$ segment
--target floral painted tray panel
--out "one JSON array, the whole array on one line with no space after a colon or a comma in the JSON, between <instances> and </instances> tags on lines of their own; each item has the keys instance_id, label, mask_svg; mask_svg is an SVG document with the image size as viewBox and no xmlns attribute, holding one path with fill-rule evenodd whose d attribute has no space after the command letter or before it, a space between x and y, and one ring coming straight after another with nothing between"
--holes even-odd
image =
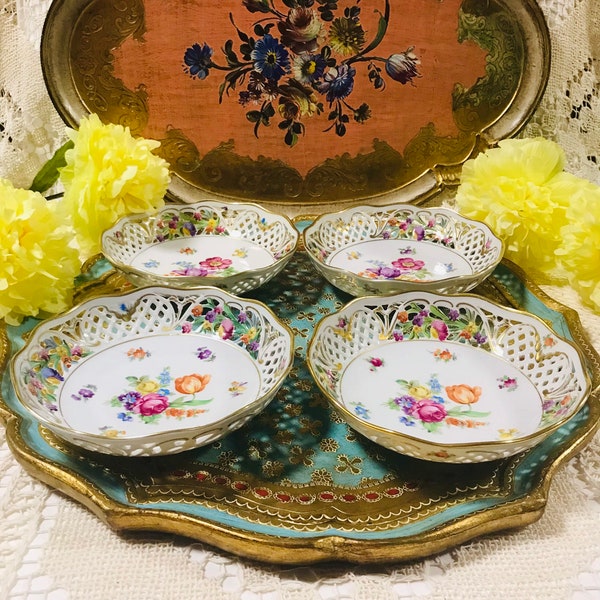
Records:
<instances>
[{"instance_id":1,"label":"floral painted tray panel","mask_svg":"<svg viewBox=\"0 0 600 600\"><path fill-rule=\"evenodd\" d=\"M555 468L580 449L594 434L600 418L600 360L582 330L576 313L556 304L535 287L514 266L503 262L476 291L491 299L535 313L551 324L558 334L574 340L589 358L594 390L588 402L575 418L533 449L507 459L470 465L445 464L416 460L379 447L353 431L330 407L310 376L305 363L306 346L316 322L352 299L329 285L317 275L304 252L298 252L286 270L252 296L266 303L293 328L295 336L295 361L289 377L268 408L248 424L212 445L175 456L125 459L86 452L60 441L19 409L8 375L3 377L0 414L6 422L9 444L28 472L78 499L116 530L159 530L195 538L243 556L278 563L308 563L335 559L359 563L412 559L432 554L482 534L523 526L538 519L542 514ZM91 266L79 289L79 299L122 288L126 283L102 259ZM30 320L19 328L6 328L4 354L15 350L36 321Z\"/></svg>"},{"instance_id":2,"label":"floral painted tray panel","mask_svg":"<svg viewBox=\"0 0 600 600\"><path fill-rule=\"evenodd\" d=\"M128 125L134 133L161 140L160 154L170 163L174 176L170 194L191 202L199 190L232 197L295 206L353 202L387 193L417 181L420 194L455 180L461 163L480 149L484 139L490 143L511 135L522 126L538 102L549 72L549 40L543 16L534 0L409 0L196 0L188 3L177 0L55 0L49 11L42 43L43 68L49 92L64 120L74 125L86 113L96 112L102 120Z\"/></svg>"}]
</instances>

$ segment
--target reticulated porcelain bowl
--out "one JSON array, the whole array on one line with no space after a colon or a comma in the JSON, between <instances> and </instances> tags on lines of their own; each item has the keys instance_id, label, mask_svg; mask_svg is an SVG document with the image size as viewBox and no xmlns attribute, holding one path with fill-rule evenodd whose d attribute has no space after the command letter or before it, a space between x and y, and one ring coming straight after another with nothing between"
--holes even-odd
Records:
<instances>
[{"instance_id":1,"label":"reticulated porcelain bowl","mask_svg":"<svg viewBox=\"0 0 600 600\"><path fill-rule=\"evenodd\" d=\"M292 365L293 336L289 328L280 322L269 309L259 302L237 298L219 289L210 287L194 290L174 290L156 287L139 289L128 294L103 297L85 302L64 315L39 324L11 362L11 375L17 399L43 425L66 441L89 450L121 456L148 456L176 453L210 443L238 428L265 408L277 392Z\"/></svg>"},{"instance_id":2,"label":"reticulated porcelain bowl","mask_svg":"<svg viewBox=\"0 0 600 600\"><path fill-rule=\"evenodd\" d=\"M451 210L442 208L421 208L404 204L395 204L381 207L359 206L336 213L323 214L303 231L304 245L314 265L333 285L354 296L385 295L418 289L443 293L458 293L470 290L490 275L502 258L503 242L483 223L468 219Z\"/></svg>"},{"instance_id":3,"label":"reticulated porcelain bowl","mask_svg":"<svg viewBox=\"0 0 600 600\"><path fill-rule=\"evenodd\" d=\"M539 443L577 413L590 393L590 379L579 349L561 338L537 317L510 309L471 295L443 296L426 292L407 292L385 298L374 297L355 299L338 312L320 320L309 346L307 360L312 376L333 406L354 429L380 445L412 457L440 462L471 463L499 459L519 453Z\"/></svg>"},{"instance_id":4,"label":"reticulated porcelain bowl","mask_svg":"<svg viewBox=\"0 0 600 600\"><path fill-rule=\"evenodd\" d=\"M299 233L287 217L273 213L251 203L227 203L211 201L204 201L191 204L168 204L155 215L132 215L122 219L102 235L102 250L107 259L136 286L158 285L188 288L203 286L216 286L235 294L241 294L263 285L283 269L297 248Z\"/></svg>"}]
</instances>

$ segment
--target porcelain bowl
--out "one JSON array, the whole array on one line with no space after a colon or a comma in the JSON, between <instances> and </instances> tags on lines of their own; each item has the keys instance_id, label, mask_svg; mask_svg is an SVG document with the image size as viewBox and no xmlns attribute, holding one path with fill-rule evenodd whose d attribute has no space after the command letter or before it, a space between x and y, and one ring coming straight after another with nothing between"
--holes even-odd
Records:
<instances>
[{"instance_id":1,"label":"porcelain bowl","mask_svg":"<svg viewBox=\"0 0 600 600\"><path fill-rule=\"evenodd\" d=\"M421 208L404 203L384 206L357 206L340 212L323 214L303 231L304 245L313 264L326 279L340 289L354 296L385 295L414 290L434 291L440 293L459 293L467 291L479 284L491 273L502 258L504 249L502 241L483 223L468 219L449 209L441 208Z\"/></svg>"},{"instance_id":2,"label":"porcelain bowl","mask_svg":"<svg viewBox=\"0 0 600 600\"><path fill-rule=\"evenodd\" d=\"M136 286L158 285L191 288L202 286L216 286L238 295L261 286L280 272L292 257L298 245L299 233L287 217L273 213L252 203L227 203L212 201L203 201L191 204L168 204L155 215L132 215L124 218L102 234L102 249L104 256Z\"/></svg>"},{"instance_id":3,"label":"porcelain bowl","mask_svg":"<svg viewBox=\"0 0 600 600\"><path fill-rule=\"evenodd\" d=\"M580 350L559 336L537 317L501 306L473 295L443 296L427 292L408 292L385 298L373 297L354 299L338 312L321 319L308 348L307 361L313 377L332 405L355 430L380 445L406 455L425 460L453 463L471 463L501 459L524 451L539 443L574 416L586 401L591 389L590 377Z\"/></svg>"},{"instance_id":4,"label":"porcelain bowl","mask_svg":"<svg viewBox=\"0 0 600 600\"><path fill-rule=\"evenodd\" d=\"M103 297L87 301L64 315L44 322L36 327L24 346L11 360L11 377L18 400L41 424L66 441L91 451L123 456L151 456L177 453L211 443L238 428L265 408L277 392L292 365L293 353L293 336L289 328L280 322L269 309L259 302L239 298L213 287L185 291L154 287L138 289L127 294Z\"/></svg>"}]
</instances>

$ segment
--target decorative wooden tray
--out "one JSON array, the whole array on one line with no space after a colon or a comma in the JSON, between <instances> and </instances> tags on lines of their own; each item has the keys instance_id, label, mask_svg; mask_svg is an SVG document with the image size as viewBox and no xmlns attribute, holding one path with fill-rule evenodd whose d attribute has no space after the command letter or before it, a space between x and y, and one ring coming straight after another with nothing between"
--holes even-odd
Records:
<instances>
[{"instance_id":1,"label":"decorative wooden tray","mask_svg":"<svg viewBox=\"0 0 600 600\"><path fill-rule=\"evenodd\" d=\"M562 427L542 444L509 459L469 465L456 465L419 461L380 448L354 432L328 406L310 376L304 362L307 342L318 320L351 299L328 285L314 270L304 252L298 252L286 270L252 296L270 306L295 332L295 363L287 381L267 410L241 429L207 447L174 456L124 459L87 452L60 441L20 409L4 367L0 415L6 425L8 442L17 459L29 473L85 505L115 530L155 530L188 536L242 556L275 563L303 564L330 560L369 563L414 559L432 554L481 535L530 524L542 516L552 478L559 466L579 451L592 437L600 421L600 359L583 331L576 312L552 301L512 264L504 261L475 292L498 302L537 314L550 324L558 334L575 341L589 359L594 390L587 404L570 423ZM102 258L89 264L78 288L78 300L121 289L127 284ZM7 327L1 332L3 366L36 322L33 318L19 328Z\"/></svg>"},{"instance_id":2,"label":"decorative wooden tray","mask_svg":"<svg viewBox=\"0 0 600 600\"><path fill-rule=\"evenodd\" d=\"M128 125L134 133L161 140L160 151L174 171L170 194L185 201L198 200L198 191L275 205L294 215L310 204L314 213L326 206L340 207L369 198L370 203L394 193L397 200L424 198L457 181L463 161L498 141L514 134L529 118L543 93L549 72L550 42L543 14L534 0L443 0L361 0L285 2L281 0L201 0L193 3L176 0L54 0L49 10L42 38L42 63L48 91L63 119L75 126L83 115L96 112L103 121Z\"/></svg>"}]
</instances>

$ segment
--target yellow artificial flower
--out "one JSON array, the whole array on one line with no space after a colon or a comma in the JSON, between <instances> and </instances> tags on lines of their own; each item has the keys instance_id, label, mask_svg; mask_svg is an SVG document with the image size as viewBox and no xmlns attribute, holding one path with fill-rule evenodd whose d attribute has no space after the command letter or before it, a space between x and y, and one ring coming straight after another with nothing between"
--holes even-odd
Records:
<instances>
[{"instance_id":1,"label":"yellow artificial flower","mask_svg":"<svg viewBox=\"0 0 600 600\"><path fill-rule=\"evenodd\" d=\"M584 303L600 313L600 190L598 186L584 180L578 180L578 185L576 189L572 188L568 191L571 201L566 213L567 221L561 230L562 243L557 252L571 287L576 290Z\"/></svg>"},{"instance_id":2,"label":"yellow artificial flower","mask_svg":"<svg viewBox=\"0 0 600 600\"><path fill-rule=\"evenodd\" d=\"M500 142L497 148L490 149L465 163L456 197L456 208L467 217L487 223L496 234L505 241L505 256L533 274L543 279L556 271L558 264L555 252L561 243L561 227L565 222L569 197L563 191L574 183L570 175L564 172L565 158L563 150L554 142L541 138L527 139L509 139Z\"/></svg>"},{"instance_id":3,"label":"yellow artificial flower","mask_svg":"<svg viewBox=\"0 0 600 600\"><path fill-rule=\"evenodd\" d=\"M2 256L0 263L0 315L9 325L17 325L27 316L36 316L40 313L59 313L70 307L74 285L74 279L80 270L78 251L74 243L74 232L70 225L61 220L57 213L56 201L48 201L39 193L13 187L9 181L0 178L0 245Z\"/></svg>"},{"instance_id":4,"label":"yellow artificial flower","mask_svg":"<svg viewBox=\"0 0 600 600\"><path fill-rule=\"evenodd\" d=\"M66 165L60 171L60 179L65 189L64 197L61 202L62 214L71 218L76 232L82 258L86 258L100 251L101 234L123 216L134 213L155 212L164 205L164 197L169 181L168 163L151 152L161 144L156 141L133 137L128 128L113 124L103 124L95 113L82 120L78 130L68 129L67 134L75 145L65 153Z\"/></svg>"}]
</instances>

